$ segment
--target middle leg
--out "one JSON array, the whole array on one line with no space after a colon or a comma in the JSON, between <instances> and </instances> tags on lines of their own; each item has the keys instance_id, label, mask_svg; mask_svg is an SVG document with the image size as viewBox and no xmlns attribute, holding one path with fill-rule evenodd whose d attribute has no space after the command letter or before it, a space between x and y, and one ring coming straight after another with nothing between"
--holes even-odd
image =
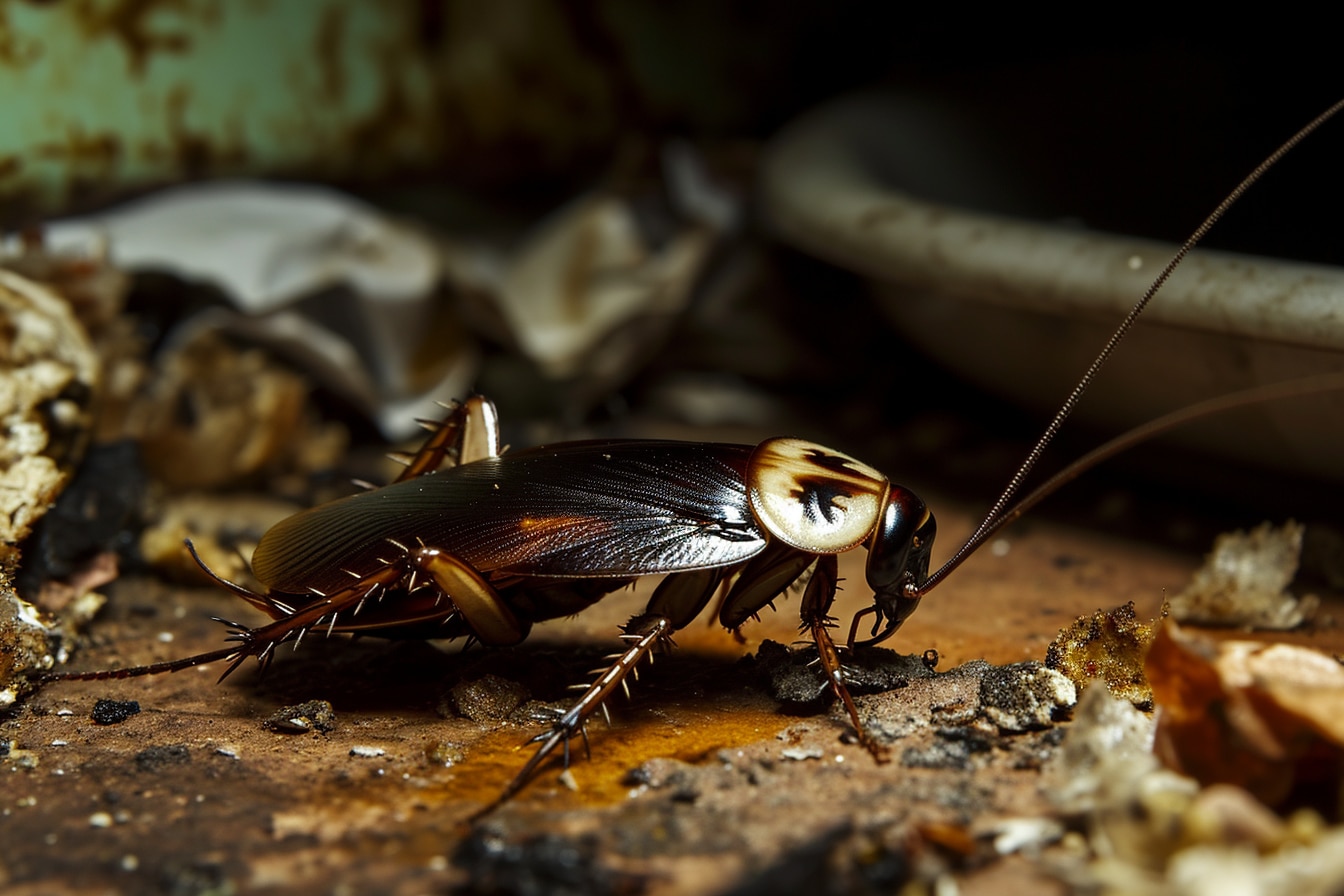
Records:
<instances>
[{"instance_id":1,"label":"middle leg","mask_svg":"<svg viewBox=\"0 0 1344 896\"><path fill-rule=\"evenodd\" d=\"M621 637L626 646L585 690L574 705L554 722L549 732L543 733L530 740L541 745L496 799L473 815L473 819L486 815L521 791L548 756L558 748L563 748L565 768L569 765L569 741L576 735L585 736L586 723L614 694L618 688L628 691L627 679L636 673L636 668L660 644L670 645L672 632L688 625L707 606L728 570L715 568L667 575L655 590L644 612L625 625Z\"/></svg>"}]
</instances>

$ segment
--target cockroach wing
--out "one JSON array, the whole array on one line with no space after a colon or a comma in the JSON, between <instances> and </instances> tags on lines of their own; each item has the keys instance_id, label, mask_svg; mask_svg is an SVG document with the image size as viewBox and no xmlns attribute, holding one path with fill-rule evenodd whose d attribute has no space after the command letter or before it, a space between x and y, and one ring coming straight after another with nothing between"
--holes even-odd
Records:
<instances>
[{"instance_id":1,"label":"cockroach wing","mask_svg":"<svg viewBox=\"0 0 1344 896\"><path fill-rule=\"evenodd\" d=\"M312 508L281 521L262 538L252 559L255 576L270 589L293 594L333 589L397 556L397 546L431 545L458 557L485 575L575 578L614 578L727 566L749 559L763 548L767 538L750 512L743 478L751 446L665 441L596 441L563 443L476 461Z\"/></svg>"}]
</instances>

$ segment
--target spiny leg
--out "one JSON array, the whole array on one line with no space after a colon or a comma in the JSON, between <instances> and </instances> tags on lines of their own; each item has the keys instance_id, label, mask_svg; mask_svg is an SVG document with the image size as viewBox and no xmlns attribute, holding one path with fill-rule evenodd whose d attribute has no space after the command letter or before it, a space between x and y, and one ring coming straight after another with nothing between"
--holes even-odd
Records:
<instances>
[{"instance_id":1,"label":"spiny leg","mask_svg":"<svg viewBox=\"0 0 1344 896\"><path fill-rule=\"evenodd\" d=\"M51 673L41 677L42 681L119 679L175 672L223 660L231 661L218 680L228 678L249 656L256 656L265 666L273 656L274 647L293 636L298 641L314 625L330 614L333 624L337 615L353 605L358 607L371 595L396 582L402 575L401 571L391 566L384 567L370 576L356 577L356 581L332 594L311 596L265 594L253 591L218 575L201 558L190 539L184 542L194 561L208 577L272 618L274 622L256 628L214 617L229 628L228 642L234 642L228 647L175 660L111 670ZM297 609L285 601L299 597L309 602Z\"/></svg>"},{"instance_id":2,"label":"spiny leg","mask_svg":"<svg viewBox=\"0 0 1344 896\"><path fill-rule=\"evenodd\" d=\"M889 761L888 752L869 737L861 721L857 707L845 683L845 676L838 652L829 630L835 621L828 615L838 586L838 562L835 555L822 555L818 560L815 570L805 590L800 610L803 630L810 631L818 649L818 658L832 691L845 707L860 743L880 762Z\"/></svg>"},{"instance_id":3,"label":"spiny leg","mask_svg":"<svg viewBox=\"0 0 1344 896\"><path fill-rule=\"evenodd\" d=\"M422 546L411 550L397 544L404 554L369 574L352 574L352 581L334 592L317 596L274 622L257 629L236 632L232 638L243 643L225 675L231 673L247 656L254 655L266 663L274 647L292 638L296 646L310 629L326 624L327 633L375 631L460 616L477 639L489 645L510 645L522 640L530 627L520 622L494 588L476 570L459 558L433 547ZM408 598L420 587L434 588L435 600L415 603L403 602L395 615L365 619L359 615L367 600L380 597L390 589L403 589ZM345 621L338 621L342 613L347 614Z\"/></svg>"},{"instance_id":4,"label":"spiny leg","mask_svg":"<svg viewBox=\"0 0 1344 896\"><path fill-rule=\"evenodd\" d=\"M265 665L270 662L275 647L292 639L296 649L308 631L327 622L328 633L337 628L337 621L341 613L355 612L369 599L396 585L403 578L404 570L397 564L389 564L369 574L353 579L351 583L329 594L319 595L311 602L295 609L289 614L269 624L253 629L237 628L229 639L239 642L231 663L220 677L221 681L237 669L247 657L254 656Z\"/></svg>"},{"instance_id":5,"label":"spiny leg","mask_svg":"<svg viewBox=\"0 0 1344 896\"><path fill-rule=\"evenodd\" d=\"M437 548L423 546L412 549L393 543L403 554L368 574L351 573L352 581L333 592L309 596L306 603L291 608L270 597L271 605L286 610L283 616L260 628L235 632L233 639L244 643L226 675L251 654L265 661L275 646L293 638L296 646L310 629L325 625L328 632L364 632L460 616L478 639L490 645L515 644L528 633L492 586L469 564ZM367 601L381 597L390 589L403 589L408 598L421 587L434 588L435 600L414 603L403 601L394 615L365 619L360 613Z\"/></svg>"},{"instance_id":6,"label":"spiny leg","mask_svg":"<svg viewBox=\"0 0 1344 896\"><path fill-rule=\"evenodd\" d=\"M637 666L658 644L671 645L671 633L690 624L711 600L727 571L721 567L667 575L651 596L644 613L631 619L624 627L621 637L627 645L584 691L577 702L553 724L551 730L529 740L542 745L496 799L471 817L475 820L491 812L518 793L528 782L545 759L558 747L564 747L564 766L569 766L569 742L576 734L583 735L586 722L601 708L605 713L605 704L618 688L627 690L627 678L637 674Z\"/></svg>"},{"instance_id":7,"label":"spiny leg","mask_svg":"<svg viewBox=\"0 0 1344 896\"><path fill-rule=\"evenodd\" d=\"M406 548L398 545L403 554L368 574L350 573L351 581L333 592L307 595L259 594L222 579L209 570L192 549L193 555L209 575L273 617L274 621L254 629L229 621L231 646L173 661L94 673L56 673L44 677L44 681L119 678L172 672L222 660L231 661L219 680L228 677L251 655L265 665L270 662L278 645L292 640L296 648L310 629L325 628L328 633L374 631L459 616L476 638L490 645L516 644L526 635L528 626L518 621L505 602L480 573L458 558L432 547ZM394 614L381 614L364 608L375 604L390 590L405 590ZM434 589L435 600L408 601L422 586Z\"/></svg>"},{"instance_id":8,"label":"spiny leg","mask_svg":"<svg viewBox=\"0 0 1344 896\"><path fill-rule=\"evenodd\" d=\"M576 734L581 733L586 722L625 681L636 665L661 641L669 637L673 627L669 618L656 616L643 616L633 620L621 638L627 642L626 648L615 660L584 692L577 702L552 725L551 731L537 736L529 741L540 743L540 747L495 800L473 814L470 820L474 821L490 813L522 790L545 759L558 747L565 746L566 767L568 763L568 742Z\"/></svg>"},{"instance_id":9,"label":"spiny leg","mask_svg":"<svg viewBox=\"0 0 1344 896\"><path fill-rule=\"evenodd\" d=\"M492 402L480 396L474 396L451 407L448 417L441 421L421 421L424 426L431 429L431 435L412 457L406 460L406 466L395 481L399 482L437 470L450 455L458 466L488 457L494 457L502 453L497 412ZM401 460L405 455L393 459Z\"/></svg>"},{"instance_id":10,"label":"spiny leg","mask_svg":"<svg viewBox=\"0 0 1344 896\"><path fill-rule=\"evenodd\" d=\"M792 584L815 562L815 569L805 588L800 609L802 629L810 633L817 646L819 658L831 690L846 708L860 742L880 761L886 761L885 751L868 737L861 723L857 709L844 681L843 667L829 629L833 623L829 613L838 585L838 561L834 554L815 555L789 547L781 542L772 542L767 548L751 560L742 571L721 608L720 621L727 627L735 629Z\"/></svg>"},{"instance_id":11,"label":"spiny leg","mask_svg":"<svg viewBox=\"0 0 1344 896\"><path fill-rule=\"evenodd\" d=\"M286 613L269 624L254 628L216 618L220 622L229 627L228 647L175 660L112 670L52 673L42 676L42 681L117 679L174 672L219 661L230 661L218 679L222 681L235 671L249 656L255 656L265 666L274 657L274 647L293 638L296 645L309 630L329 618L333 628L338 614L359 606L367 599L397 582L403 574L400 568L389 565L328 595L324 595L297 609L289 607L276 598L265 596L267 603L257 605L269 613ZM244 592L239 586L231 586Z\"/></svg>"},{"instance_id":12,"label":"spiny leg","mask_svg":"<svg viewBox=\"0 0 1344 896\"><path fill-rule=\"evenodd\" d=\"M719 611L719 621L725 627L735 632L747 621L793 585L817 559L817 555L797 550L780 541L772 541L745 565L723 601Z\"/></svg>"}]
</instances>

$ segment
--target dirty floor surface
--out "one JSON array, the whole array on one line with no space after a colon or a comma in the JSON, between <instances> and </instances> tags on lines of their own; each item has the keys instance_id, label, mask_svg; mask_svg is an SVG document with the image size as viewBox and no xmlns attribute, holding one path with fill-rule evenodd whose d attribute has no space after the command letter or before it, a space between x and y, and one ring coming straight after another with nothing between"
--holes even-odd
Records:
<instances>
[{"instance_id":1,"label":"dirty floor surface","mask_svg":"<svg viewBox=\"0 0 1344 896\"><path fill-rule=\"evenodd\" d=\"M310 639L259 679L251 667L217 686L218 667L125 681L56 683L43 688L0 725L13 753L0 763L0 887L8 894L92 893L377 892L659 893L882 892L951 875L966 894L1063 891L1048 871L1051 855L997 857L985 840L1001 821L1049 812L1048 757L1068 725L1009 736L954 722L961 700L955 668L980 657L999 664L1041 658L1058 628L1081 614L1135 600L1141 619L1156 614L1166 593L1181 587L1200 559L1030 520L969 563L917 612L891 645L911 655L937 650L939 675L859 700L860 711L890 733L890 762L879 764L851 737L844 713L826 704L781 704L763 683L755 653L765 638L788 644L796 639L796 596L745 629L747 645L702 622L677 635L678 649L642 673L630 699L612 702L613 726L591 725L591 761L578 741L568 787L551 765L512 802L476 823L468 818L493 798L530 754L524 740L545 728L526 701L557 701L613 648L616 626L641 607L647 585L612 596L577 619L542 626L520 649L491 652L417 643ZM219 588L175 588L147 579L124 579L110 588L111 603L76 659L78 669L138 664L215 648L224 632L209 616L257 621ZM842 630L865 599L861 550L842 557ZM954 543L971 527L969 511L938 502L943 545ZM277 711L313 700L330 701L335 718L270 722ZM1338 607L1325 606L1312 639L1339 649ZM103 703L100 725L93 718L99 700L137 702L139 712Z\"/></svg>"}]
</instances>

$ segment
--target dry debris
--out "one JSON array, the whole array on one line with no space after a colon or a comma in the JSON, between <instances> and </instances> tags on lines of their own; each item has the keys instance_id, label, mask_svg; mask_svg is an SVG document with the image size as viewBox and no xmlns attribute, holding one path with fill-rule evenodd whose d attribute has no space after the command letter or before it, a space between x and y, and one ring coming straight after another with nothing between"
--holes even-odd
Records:
<instances>
[{"instance_id":1,"label":"dry debris","mask_svg":"<svg viewBox=\"0 0 1344 896\"><path fill-rule=\"evenodd\" d=\"M1155 750L1166 764L1207 784L1230 783L1244 788L1271 807L1311 805L1330 816L1340 817L1341 786L1344 782L1344 664L1319 651L1292 645L1237 641L1217 643L1185 632L1170 622L1157 635L1146 666L1160 710Z\"/></svg>"},{"instance_id":2,"label":"dry debris","mask_svg":"<svg viewBox=\"0 0 1344 896\"><path fill-rule=\"evenodd\" d=\"M160 481L175 489L210 489L232 485L265 472L294 469L305 471L331 468L343 453L348 439L342 425L314 423L308 401L309 385L305 379L272 360L260 349L237 349L216 335L202 335L161 357L152 385L133 400L127 411L126 431L139 441L146 465Z\"/></svg>"},{"instance_id":3,"label":"dry debris","mask_svg":"<svg viewBox=\"0 0 1344 896\"><path fill-rule=\"evenodd\" d=\"M1058 875L1077 890L1104 894L1152 893L1176 896L1238 892L1271 896L1339 892L1344 883L1344 827L1330 828L1314 809L1301 809L1281 817L1241 786L1228 782L1202 787L1196 780L1161 767L1152 751L1155 721L1098 687L1087 689L1062 747L1050 767L1051 793L1082 836L1064 839L1065 852L1050 859ZM1154 652L1165 650L1170 639L1163 629ZM1163 686L1155 688L1159 704L1169 696Z\"/></svg>"},{"instance_id":4,"label":"dry debris","mask_svg":"<svg viewBox=\"0 0 1344 896\"><path fill-rule=\"evenodd\" d=\"M1193 624L1271 630L1294 629L1311 617L1318 603L1316 596L1296 597L1286 590L1297 572L1305 527L1291 520L1278 528L1267 522L1248 532L1239 531L1219 536L1205 562L1186 589L1170 600L1171 615L1178 621Z\"/></svg>"},{"instance_id":5,"label":"dry debris","mask_svg":"<svg viewBox=\"0 0 1344 896\"><path fill-rule=\"evenodd\" d=\"M1133 602L1110 610L1099 610L1090 616L1079 617L1073 624L1062 629L1047 649L1046 666L1062 673L1078 687L1082 687L1099 678L1114 695L1142 708L1152 708L1153 695L1144 673L1143 663L1154 637L1152 626L1138 620Z\"/></svg>"},{"instance_id":6,"label":"dry debris","mask_svg":"<svg viewBox=\"0 0 1344 896\"><path fill-rule=\"evenodd\" d=\"M263 727L279 733L296 734L314 732L327 733L336 729L337 717L331 702L324 700L311 700L300 704L282 708L271 715L263 723Z\"/></svg>"},{"instance_id":7,"label":"dry debris","mask_svg":"<svg viewBox=\"0 0 1344 896\"><path fill-rule=\"evenodd\" d=\"M119 724L142 711L138 701L123 701L104 699L100 699L96 701L90 716L94 724L103 725Z\"/></svg>"},{"instance_id":8,"label":"dry debris","mask_svg":"<svg viewBox=\"0 0 1344 896\"><path fill-rule=\"evenodd\" d=\"M19 597L13 584L20 560L18 547L54 502L67 481L68 467L80 457L92 432L91 408L99 383L99 362L91 344L68 299L54 290L6 269L0 269L0 430L0 710L16 702L28 672L52 667L61 640L56 621ZM77 598L73 602L80 617L93 607Z\"/></svg>"}]
</instances>

